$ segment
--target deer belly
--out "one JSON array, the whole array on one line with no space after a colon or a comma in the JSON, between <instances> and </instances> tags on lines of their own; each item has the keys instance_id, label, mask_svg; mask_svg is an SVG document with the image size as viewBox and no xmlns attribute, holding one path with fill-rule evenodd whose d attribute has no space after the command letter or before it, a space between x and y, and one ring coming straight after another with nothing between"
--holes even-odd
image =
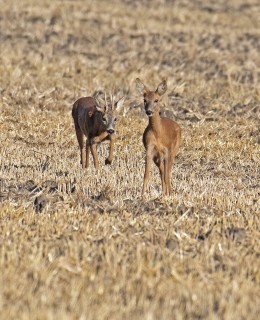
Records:
<instances>
[{"instance_id":1,"label":"deer belly","mask_svg":"<svg viewBox=\"0 0 260 320\"><path fill-rule=\"evenodd\" d=\"M160 163L161 163L166 159L167 155L167 150L163 147L154 146L154 148L152 152L152 156L153 160L156 165L160 165Z\"/></svg>"}]
</instances>

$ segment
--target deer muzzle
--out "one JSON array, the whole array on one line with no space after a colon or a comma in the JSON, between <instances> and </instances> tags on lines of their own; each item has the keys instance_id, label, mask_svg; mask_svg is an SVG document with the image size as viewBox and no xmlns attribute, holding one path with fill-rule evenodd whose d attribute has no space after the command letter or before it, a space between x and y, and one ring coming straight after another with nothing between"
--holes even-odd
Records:
<instances>
[{"instance_id":1,"label":"deer muzzle","mask_svg":"<svg viewBox=\"0 0 260 320\"><path fill-rule=\"evenodd\" d=\"M108 129L107 132L109 134L113 134L114 133L114 129Z\"/></svg>"},{"instance_id":2,"label":"deer muzzle","mask_svg":"<svg viewBox=\"0 0 260 320\"><path fill-rule=\"evenodd\" d=\"M153 113L151 110L146 110L146 115L149 117L151 117Z\"/></svg>"}]
</instances>

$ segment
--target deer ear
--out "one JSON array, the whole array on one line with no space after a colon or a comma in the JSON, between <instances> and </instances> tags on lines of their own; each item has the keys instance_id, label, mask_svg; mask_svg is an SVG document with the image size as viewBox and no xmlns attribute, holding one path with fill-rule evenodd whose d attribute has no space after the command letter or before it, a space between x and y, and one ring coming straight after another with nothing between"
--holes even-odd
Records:
<instances>
[{"instance_id":1,"label":"deer ear","mask_svg":"<svg viewBox=\"0 0 260 320\"><path fill-rule=\"evenodd\" d=\"M105 101L104 101L99 97L95 97L96 109L100 112L105 113L106 109L106 106Z\"/></svg>"},{"instance_id":2,"label":"deer ear","mask_svg":"<svg viewBox=\"0 0 260 320\"><path fill-rule=\"evenodd\" d=\"M141 81L139 78L136 78L136 86L137 90L141 93L139 94L143 94L147 92L148 91L146 87Z\"/></svg>"},{"instance_id":3,"label":"deer ear","mask_svg":"<svg viewBox=\"0 0 260 320\"><path fill-rule=\"evenodd\" d=\"M160 96L162 95L166 92L167 88L167 84L166 80L164 80L158 85L158 89L157 87L156 91Z\"/></svg>"},{"instance_id":4,"label":"deer ear","mask_svg":"<svg viewBox=\"0 0 260 320\"><path fill-rule=\"evenodd\" d=\"M88 116L90 119L93 115L93 110L89 110L91 111L88 111Z\"/></svg>"},{"instance_id":5,"label":"deer ear","mask_svg":"<svg viewBox=\"0 0 260 320\"><path fill-rule=\"evenodd\" d=\"M125 97L124 96L118 100L115 105L115 108L117 112L120 112L122 108L124 103Z\"/></svg>"}]
</instances>

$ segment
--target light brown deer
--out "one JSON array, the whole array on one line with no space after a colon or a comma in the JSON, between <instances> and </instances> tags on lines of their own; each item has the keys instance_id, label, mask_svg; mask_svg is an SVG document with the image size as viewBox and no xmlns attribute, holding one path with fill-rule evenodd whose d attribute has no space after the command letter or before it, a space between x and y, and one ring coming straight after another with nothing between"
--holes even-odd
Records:
<instances>
[{"instance_id":1,"label":"light brown deer","mask_svg":"<svg viewBox=\"0 0 260 320\"><path fill-rule=\"evenodd\" d=\"M96 145L106 140L110 141L109 155L104 164L111 164L113 157L115 138L115 125L118 113L121 109L124 101L124 96L115 103L112 95L109 103L105 97L105 102L99 97L84 97L79 99L74 103L72 111L77 139L79 144L81 157L81 163L83 168L88 168L90 163L89 156L91 151L93 157L95 169L99 169L99 163ZM86 150L84 153L84 136L86 136Z\"/></svg>"},{"instance_id":2,"label":"light brown deer","mask_svg":"<svg viewBox=\"0 0 260 320\"><path fill-rule=\"evenodd\" d=\"M179 147L181 138L181 127L174 121L165 117L160 117L159 110L160 112L160 99L167 89L166 79L160 83L155 91L150 91L137 77L136 84L138 91L144 96L144 106L146 113L149 118L149 122L143 134L143 141L146 151L145 172L142 193L143 196L147 188L152 160L154 161L160 172L162 187L162 191L164 195L171 195L172 191L170 181L173 163Z\"/></svg>"}]
</instances>

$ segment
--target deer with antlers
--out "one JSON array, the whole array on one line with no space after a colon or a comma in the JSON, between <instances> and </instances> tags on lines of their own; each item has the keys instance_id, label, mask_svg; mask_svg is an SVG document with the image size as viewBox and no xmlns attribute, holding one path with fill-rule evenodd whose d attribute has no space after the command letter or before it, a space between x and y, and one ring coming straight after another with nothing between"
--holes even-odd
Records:
<instances>
[{"instance_id":1,"label":"deer with antlers","mask_svg":"<svg viewBox=\"0 0 260 320\"><path fill-rule=\"evenodd\" d=\"M110 141L109 155L104 164L111 164L112 162L115 139L115 125L117 118L117 116L123 105L124 101L124 97L120 98L116 103L114 100L114 96L110 95L110 101L108 101L105 94L105 101L98 96L92 97L84 97L79 99L73 104L72 115L74 122L77 139L80 148L81 162L83 168L89 168L89 156L91 151L93 157L95 169L99 169L99 163L96 145L106 140ZM86 136L86 151L84 151L84 136Z\"/></svg>"},{"instance_id":2,"label":"deer with antlers","mask_svg":"<svg viewBox=\"0 0 260 320\"><path fill-rule=\"evenodd\" d=\"M164 195L171 195L172 191L170 181L173 163L180 145L181 135L181 128L176 122L166 117L160 117L159 110L160 112L160 99L167 89L167 82L165 80L160 83L155 91L151 91L143 84L138 77L136 80L136 86L138 90L144 97L144 106L146 114L149 118L149 122L143 134L143 141L146 151L145 170L142 194L143 196L147 188L152 160L154 161L160 172L162 187L162 191Z\"/></svg>"}]
</instances>

